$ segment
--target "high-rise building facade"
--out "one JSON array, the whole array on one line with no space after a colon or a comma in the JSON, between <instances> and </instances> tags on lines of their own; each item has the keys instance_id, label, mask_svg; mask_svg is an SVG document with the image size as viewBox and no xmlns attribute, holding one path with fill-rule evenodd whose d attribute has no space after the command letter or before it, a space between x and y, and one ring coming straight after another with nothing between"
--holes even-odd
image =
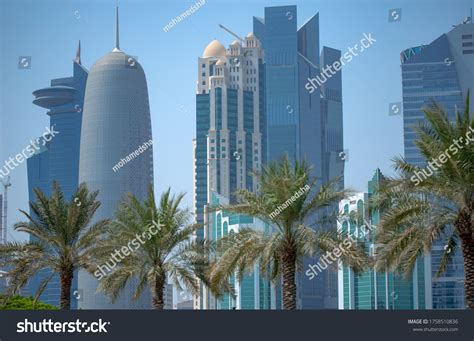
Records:
<instances>
[{"instance_id":1,"label":"high-rise building facade","mask_svg":"<svg viewBox=\"0 0 474 341\"><path fill-rule=\"evenodd\" d=\"M7 279L6 275L7 275L6 269L4 269L0 268L0 294L3 294L7 287ZM3 213L3 196L4 195L0 194L0 231L3 231L1 227L2 227L3 221L2 223Z\"/></svg>"},{"instance_id":2,"label":"high-rise building facade","mask_svg":"<svg viewBox=\"0 0 474 341\"><path fill-rule=\"evenodd\" d=\"M218 40L212 41L205 49L202 57L198 58L198 76L196 98L196 137L193 141L194 157L194 205L197 223L206 226L208 218L205 209L212 199L212 194L216 193L227 199L231 203L235 202L235 191L240 188L257 191L258 185L252 175L252 171L259 171L265 160L265 147L264 134L265 126L264 103L264 83L263 53L259 40L250 32L244 39L234 41L227 50ZM209 303L204 292L195 307L206 309ZM197 238L205 238L204 228L197 232Z\"/></svg>"},{"instance_id":3,"label":"high-rise building facade","mask_svg":"<svg viewBox=\"0 0 474 341\"><path fill-rule=\"evenodd\" d=\"M447 33L442 35L429 44L412 47L401 52L403 99L404 151L407 162L420 167L424 167L427 160L424 159L414 143L416 135L412 127L425 121L422 108L431 104L433 100L442 105L448 114L450 119L454 121L456 110L463 111L468 90L474 91L474 25L470 20L466 20L461 24L457 25ZM463 259L460 250L455 251L451 261L443 275L437 279L435 275L439 266L441 257L447 243L446 236L442 236L434 245L431 251L432 293L433 309L460 309L465 307L464 298L464 274ZM474 96L471 95L470 107L474 107Z\"/></svg>"},{"instance_id":4,"label":"high-rise building facade","mask_svg":"<svg viewBox=\"0 0 474 341\"><path fill-rule=\"evenodd\" d=\"M91 69L87 81L84 104L81 138L79 173L79 181L86 183L91 191L99 191L98 198L101 204L92 221L113 218L117 208L124 198L126 193L131 193L141 200L145 199L148 186L153 183L153 154L151 146L141 147L152 140L151 122L146 77L143 69L136 59L120 50L118 32L118 12L117 15L116 42L114 49L96 62ZM80 271L78 277L78 289L84 294L78 308L85 309L142 309L151 308L151 294L146 290L137 301L132 301L136 279L131 279L114 304L110 304L110 298L102 294L97 294L98 280L84 271ZM130 155L135 155L141 149L140 155L129 158Z\"/></svg>"},{"instance_id":5,"label":"high-rise building facade","mask_svg":"<svg viewBox=\"0 0 474 341\"><path fill-rule=\"evenodd\" d=\"M174 306L173 287L173 285L169 283L168 282L165 286L163 294L164 298L164 309L167 310L173 310Z\"/></svg>"},{"instance_id":6,"label":"high-rise building facade","mask_svg":"<svg viewBox=\"0 0 474 341\"><path fill-rule=\"evenodd\" d=\"M255 264L253 270L246 273L241 280L235 274L230 277L229 283L235 290L234 294L224 293L221 297L215 298L205 287L204 291L205 303L207 309L230 310L247 310L276 309L281 308L281 294L276 286L271 282L268 275L263 275L258 264ZM212 241L216 241L228 235L239 232L241 228L251 228L264 233L271 233L271 225L256 218L244 215L231 213L224 210L206 210L207 222L204 227L205 238ZM212 206L216 207L220 205L228 205L229 202L227 198L221 196L216 193L212 193L212 198L211 202Z\"/></svg>"},{"instance_id":7,"label":"high-rise building facade","mask_svg":"<svg viewBox=\"0 0 474 341\"><path fill-rule=\"evenodd\" d=\"M357 274L348 266L339 263L338 276L339 295L338 304L339 309L350 310L354 309L381 310L403 309L407 310L418 309L431 309L431 292L424 283L428 282L431 275L429 269L429 258L419 258L412 275L407 280L403 275L385 271L377 271L373 268L361 273ZM379 168L368 183L368 193L358 193L340 202L339 206L341 214L338 223L338 228L344 238L357 243L364 245L369 257L373 256L376 252L375 235L382 211L374 210L369 210L369 202L374 199L381 182L384 178Z\"/></svg>"},{"instance_id":8,"label":"high-rise building facade","mask_svg":"<svg viewBox=\"0 0 474 341\"><path fill-rule=\"evenodd\" d=\"M341 71L338 71L320 87L311 92L305 87L308 81L321 73L322 68L341 58L341 51L324 46L320 53L319 34L319 14L314 15L298 28L297 23L297 6L292 6L265 7L265 18L254 17L253 24L255 36L261 41L265 57L265 98L267 159L274 162L287 153L292 160L306 160L313 168L313 175L320 180L318 186L336 177L341 177L339 186L343 187L344 164L343 145L342 86ZM337 272L330 270L311 282L301 271L297 278L298 292L297 307L303 309L337 308ZM314 263L314 259L305 259L304 263L305 269L310 263ZM315 186L313 193L319 189Z\"/></svg>"},{"instance_id":9,"label":"high-rise building facade","mask_svg":"<svg viewBox=\"0 0 474 341\"><path fill-rule=\"evenodd\" d=\"M210 202L212 193L215 192L233 201L235 189L244 188L254 191L258 189L258 185L254 180L250 172L260 170L265 158L262 138L264 126L263 89L263 52L257 38L251 33L242 41L233 41L228 50L217 40L211 41L198 61L198 76L196 100L195 177L195 189L194 194L196 217L198 223L203 223L204 206ZM203 237L203 229L197 236Z\"/></svg>"},{"instance_id":10,"label":"high-rise building facade","mask_svg":"<svg viewBox=\"0 0 474 341\"><path fill-rule=\"evenodd\" d=\"M33 92L35 98L32 103L48 110L47 114L50 118L50 125L53 130L59 132L48 142L44 141L39 143L40 148L27 161L29 201L36 201L34 189L38 188L43 191L46 195L50 195L53 182L58 182L62 189L66 200L71 200L74 193L78 186L79 160L79 153L83 103L88 72L81 62L80 42L73 63L73 77L53 79L50 87L40 89ZM59 276L54 275L39 299L46 303L59 306L60 300L60 289ZM43 279L50 275L52 270L42 270L28 283L27 292L34 295ZM73 278L72 291L77 290L77 272ZM71 302L71 309L77 308L77 300L73 298ZM34 242L34 237L29 238Z\"/></svg>"}]
</instances>

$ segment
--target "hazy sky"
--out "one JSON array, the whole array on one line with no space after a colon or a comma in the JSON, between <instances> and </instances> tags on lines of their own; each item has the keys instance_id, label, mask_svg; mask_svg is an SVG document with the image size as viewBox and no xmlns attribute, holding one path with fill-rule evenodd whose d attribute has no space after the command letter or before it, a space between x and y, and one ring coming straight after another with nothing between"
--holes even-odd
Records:
<instances>
[{"instance_id":1,"label":"hazy sky","mask_svg":"<svg viewBox=\"0 0 474 341\"><path fill-rule=\"evenodd\" d=\"M155 190L158 194L169 186L175 191L187 191L186 204L192 206L192 140L195 135L195 95L197 72L197 59L211 40L218 39L226 46L233 41L233 37L218 27L221 23L243 37L252 30L252 16L263 16L265 6L297 4L298 27L315 13L320 12L320 46L329 46L343 51L359 42L364 33L370 33L378 41L342 69L344 117L344 146L350 151L345 173L346 185L363 191L377 166L386 174L391 174L390 158L403 152L402 116L389 116L389 103L401 101L401 86L400 53L404 48L429 43L465 19L474 3L470 0L421 0L395 1L373 0L305 0L301 1L209 0L195 13L165 33L163 29L170 20L187 10L195 1L148 1L142 0L130 1L0 0L0 168L6 159L22 151L31 140L42 134L49 121L45 110L32 104L32 91L49 85L51 79L71 76L77 41L82 40L82 64L89 70L94 62L113 48L115 5L120 6L120 44L123 51L138 58L146 73L152 118L154 145ZM21 218L18 209L28 209L26 162L12 172L9 207L9 226ZM31 56L31 69L18 70L18 56ZM401 8L401 21L389 22L389 10ZM10 229L9 238L24 239Z\"/></svg>"}]
</instances>

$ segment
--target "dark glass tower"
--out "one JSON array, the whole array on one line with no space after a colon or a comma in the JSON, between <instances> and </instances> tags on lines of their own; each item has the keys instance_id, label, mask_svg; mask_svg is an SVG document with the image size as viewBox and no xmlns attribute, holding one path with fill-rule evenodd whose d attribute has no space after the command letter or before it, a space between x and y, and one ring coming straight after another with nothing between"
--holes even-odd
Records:
<instances>
[{"instance_id":1,"label":"dark glass tower","mask_svg":"<svg viewBox=\"0 0 474 341\"><path fill-rule=\"evenodd\" d=\"M319 34L319 14L314 15L301 26L297 28L297 6L278 6L276 7L265 7L265 18L254 17L253 24L255 34L262 44L265 54L265 95L267 160L272 161L278 160L286 153L293 159L305 159L313 168L313 175L320 179L318 186L337 176L341 176L340 186L343 187L344 162L340 156L343 150L342 95L341 71L339 71L321 87L310 93L305 87L308 80L320 74L323 67L340 58L340 51L325 46L320 53ZM316 279L310 280L301 272L298 276L298 307L302 309L310 309L337 308L337 272L328 270ZM315 263L315 259L308 259L304 261L305 268L310 263ZM319 188L312 188L313 192Z\"/></svg>"},{"instance_id":2,"label":"dark glass tower","mask_svg":"<svg viewBox=\"0 0 474 341\"><path fill-rule=\"evenodd\" d=\"M78 186L79 156L82 114L85 90L88 72L81 64L80 47L79 43L76 58L73 63L73 77L53 79L50 87L37 90L33 92L35 99L33 103L48 110L47 114L50 116L50 126L59 133L42 147L32 156L27 161L29 200L34 202L35 198L33 190L38 187L49 196L53 181L57 181L60 185L67 200L72 200L72 196ZM60 301L60 291L59 278L56 274L46 288L40 298L43 302L58 306ZM42 271L30 281L27 289L30 294L34 294L43 279L49 275L50 271ZM73 293L77 288L77 272L73 280L72 289ZM78 301L73 298L71 302L71 308L76 309Z\"/></svg>"},{"instance_id":3,"label":"dark glass tower","mask_svg":"<svg viewBox=\"0 0 474 341\"><path fill-rule=\"evenodd\" d=\"M449 32L440 36L428 45L421 45L404 50L401 54L401 62L403 90L404 153L408 162L420 167L424 167L426 162L415 145L416 135L412 128L425 120L422 108L431 104L433 100L441 104L447 112L450 119L454 121L456 109L463 112L468 89L474 90L474 23L467 22L456 26ZM435 244L431 252L431 276L427 276L429 281L432 277L432 304L434 309L460 309L465 307L464 298L464 271L462 254L458 248L442 277L434 278L447 242L446 236L442 236ZM471 93L470 107L474 107L474 97Z\"/></svg>"}]
</instances>

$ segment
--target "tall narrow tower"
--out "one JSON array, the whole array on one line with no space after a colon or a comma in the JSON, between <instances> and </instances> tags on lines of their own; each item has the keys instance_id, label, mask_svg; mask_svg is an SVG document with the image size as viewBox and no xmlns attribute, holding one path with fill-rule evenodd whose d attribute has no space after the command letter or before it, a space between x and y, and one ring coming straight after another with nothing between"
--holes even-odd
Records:
<instances>
[{"instance_id":1,"label":"tall narrow tower","mask_svg":"<svg viewBox=\"0 0 474 341\"><path fill-rule=\"evenodd\" d=\"M118 9L116 19L115 46L112 51L97 61L91 68L86 86L81 137L79 176L79 183L85 182L92 191L99 191L98 199L102 204L94 217L94 221L114 217L115 212L126 193L132 193L141 200L145 198L148 186L153 182L153 170L152 147L145 149L141 154L119 168L114 166L152 138L150 113L146 79L143 69L139 63L120 49L119 42ZM109 298L95 293L99 283L97 279L85 272L78 272L78 289L82 291L82 299L78 306L82 309L145 309L151 307L151 300L145 291L138 302L132 302L133 285L127 286L115 304L111 304Z\"/></svg>"},{"instance_id":2,"label":"tall narrow tower","mask_svg":"<svg viewBox=\"0 0 474 341\"><path fill-rule=\"evenodd\" d=\"M2 222L0 225L0 244L5 244L7 241L7 221L8 201L7 197L8 187L11 187L10 177L8 176L4 178L2 178L1 182L3 186L4 190L3 197L3 207Z\"/></svg>"}]
</instances>

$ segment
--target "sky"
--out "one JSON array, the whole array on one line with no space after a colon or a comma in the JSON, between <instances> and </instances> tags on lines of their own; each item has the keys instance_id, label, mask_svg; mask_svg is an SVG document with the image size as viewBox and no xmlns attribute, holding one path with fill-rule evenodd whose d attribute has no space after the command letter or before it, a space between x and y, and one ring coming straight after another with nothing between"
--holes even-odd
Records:
<instances>
[{"instance_id":1,"label":"sky","mask_svg":"<svg viewBox=\"0 0 474 341\"><path fill-rule=\"evenodd\" d=\"M345 51L360 41L364 33L372 35L377 42L342 68L344 125L344 148L348 150L345 173L345 186L364 192L377 166L384 174L393 175L391 158L403 154L403 131L401 115L389 115L389 104L402 101L400 53L404 49L422 44L428 44L463 20L474 6L474 0L414 0L402 1L376 0L263 0L208 0L193 14L166 32L162 28L198 1L130 0L0 0L0 168L6 159L20 152L50 124L44 109L32 104L34 90L49 86L51 79L71 76L77 43L81 39L82 51L82 63L88 70L101 57L111 51L114 46L115 5L120 7L120 46L123 51L137 57L145 71L148 87L154 144L154 172L155 193L159 194L171 186L173 192L187 192L185 206L192 207L193 171L192 140L195 136L195 98L198 60L208 43L217 38L227 47L235 38L217 26L222 24L241 36L251 32L253 16L264 17L264 6L297 5L297 17L298 27L314 14L319 12L320 24L320 47L327 46ZM23 218L18 209L28 210L27 168L25 162L11 172L12 185L9 189L9 240L24 240L26 236L12 231L12 225ZM19 56L31 56L31 69L18 69ZM392 9L401 9L399 21L388 21Z\"/></svg>"}]
</instances>

